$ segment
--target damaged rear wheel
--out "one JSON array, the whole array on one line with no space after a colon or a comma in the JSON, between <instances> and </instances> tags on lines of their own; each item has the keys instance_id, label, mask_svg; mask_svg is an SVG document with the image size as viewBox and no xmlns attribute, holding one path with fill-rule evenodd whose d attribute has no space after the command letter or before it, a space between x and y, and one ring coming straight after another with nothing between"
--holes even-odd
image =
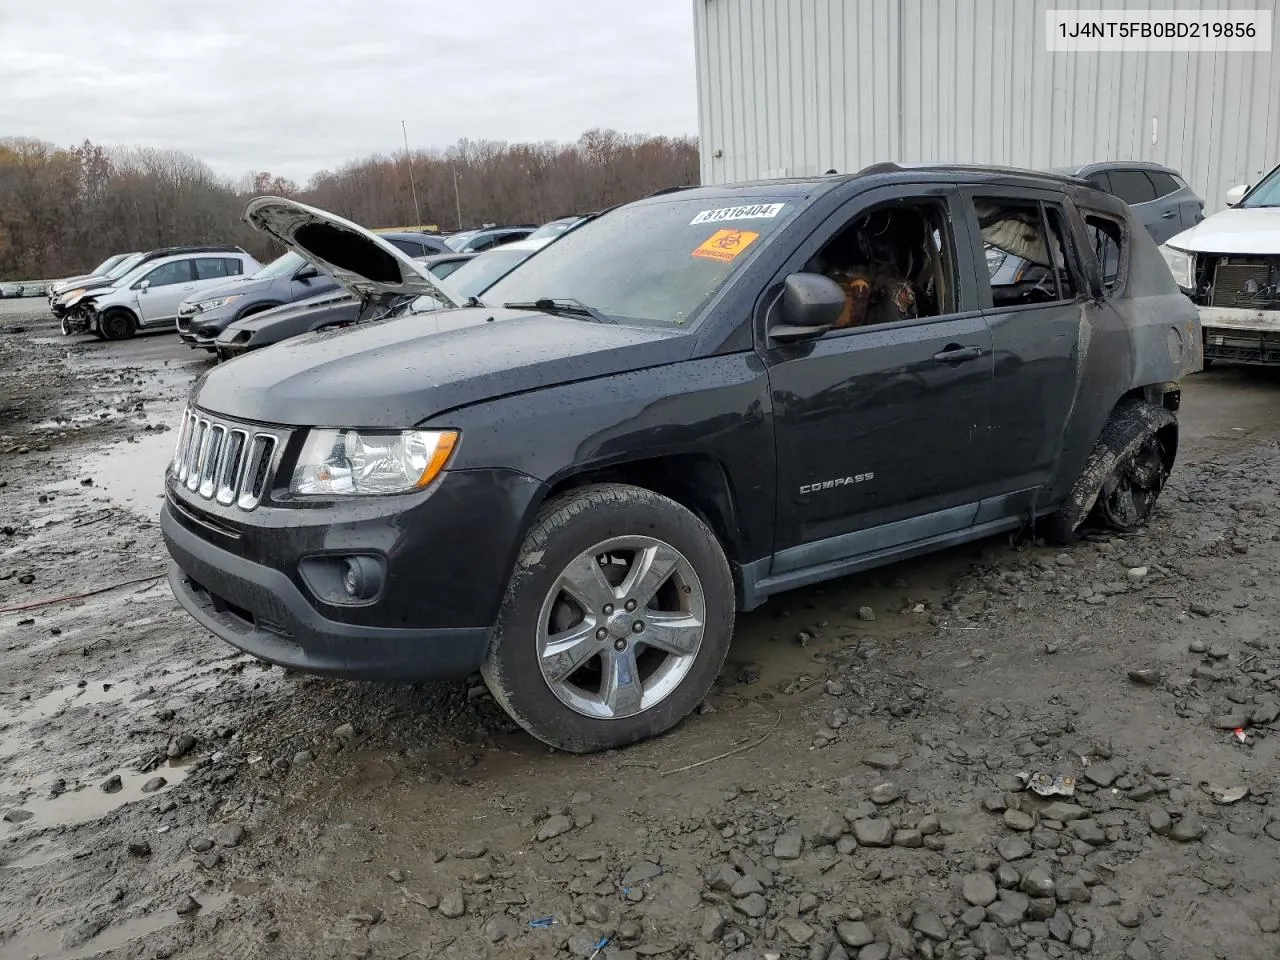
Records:
<instances>
[{"instance_id":1,"label":"damaged rear wheel","mask_svg":"<svg viewBox=\"0 0 1280 960\"><path fill-rule=\"evenodd\" d=\"M1065 503L1049 520L1048 536L1057 543L1070 543L1085 527L1094 526L1122 532L1132 532L1145 524L1152 514L1172 467L1176 450L1177 424L1174 414L1163 407L1143 402L1130 402L1117 408L1109 420Z\"/></svg>"}]
</instances>

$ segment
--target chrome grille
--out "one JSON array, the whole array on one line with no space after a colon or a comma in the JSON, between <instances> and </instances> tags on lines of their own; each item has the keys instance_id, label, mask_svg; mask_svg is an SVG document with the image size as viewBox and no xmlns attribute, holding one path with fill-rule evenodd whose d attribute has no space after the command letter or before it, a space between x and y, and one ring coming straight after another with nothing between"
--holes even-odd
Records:
<instances>
[{"instance_id":1,"label":"chrome grille","mask_svg":"<svg viewBox=\"0 0 1280 960\"><path fill-rule=\"evenodd\" d=\"M279 438L273 433L235 426L204 416L188 408L184 413L171 468L175 480L204 499L214 500L225 506L235 505L244 510L253 510L264 496L272 474L273 459L279 445Z\"/></svg>"}]
</instances>

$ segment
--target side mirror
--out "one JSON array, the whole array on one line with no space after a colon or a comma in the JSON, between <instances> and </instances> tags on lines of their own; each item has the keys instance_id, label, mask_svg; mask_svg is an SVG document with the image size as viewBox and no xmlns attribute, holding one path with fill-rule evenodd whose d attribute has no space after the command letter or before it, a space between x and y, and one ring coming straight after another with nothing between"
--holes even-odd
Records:
<instances>
[{"instance_id":1,"label":"side mirror","mask_svg":"<svg viewBox=\"0 0 1280 960\"><path fill-rule=\"evenodd\" d=\"M834 327L846 307L846 294L833 280L820 274L810 273L797 273L786 277L781 295L775 307L779 322L769 328L768 335L777 342L790 342L820 337Z\"/></svg>"},{"instance_id":2,"label":"side mirror","mask_svg":"<svg viewBox=\"0 0 1280 960\"><path fill-rule=\"evenodd\" d=\"M1245 184L1241 184L1230 188L1226 193L1225 197L1227 206L1235 206L1241 201L1249 189L1249 185Z\"/></svg>"},{"instance_id":3,"label":"side mirror","mask_svg":"<svg viewBox=\"0 0 1280 960\"><path fill-rule=\"evenodd\" d=\"M144 279L139 282L137 286L140 292L146 293L150 286L150 282L148 279Z\"/></svg>"},{"instance_id":4,"label":"side mirror","mask_svg":"<svg viewBox=\"0 0 1280 960\"><path fill-rule=\"evenodd\" d=\"M318 270L313 264L306 264L298 269L294 276L295 280L304 281L318 276Z\"/></svg>"}]
</instances>

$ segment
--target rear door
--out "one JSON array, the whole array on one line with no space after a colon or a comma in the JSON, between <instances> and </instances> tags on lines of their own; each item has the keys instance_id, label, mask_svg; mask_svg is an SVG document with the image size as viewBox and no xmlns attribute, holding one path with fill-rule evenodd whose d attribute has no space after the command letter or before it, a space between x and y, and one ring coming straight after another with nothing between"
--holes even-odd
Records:
<instances>
[{"instance_id":1,"label":"rear door","mask_svg":"<svg viewBox=\"0 0 1280 960\"><path fill-rule=\"evenodd\" d=\"M135 284L140 325L160 324L176 318L179 304L197 289L193 261L190 257L161 264L150 271ZM145 291L140 285L145 281L147 285Z\"/></svg>"},{"instance_id":2,"label":"rear door","mask_svg":"<svg viewBox=\"0 0 1280 960\"><path fill-rule=\"evenodd\" d=\"M1157 189L1158 202L1164 209L1160 216L1174 223L1175 218L1167 211L1176 210L1176 221L1182 229L1188 228L1203 220L1203 203L1200 199L1181 178L1161 171L1149 171L1148 175Z\"/></svg>"},{"instance_id":3,"label":"rear door","mask_svg":"<svg viewBox=\"0 0 1280 960\"><path fill-rule=\"evenodd\" d=\"M932 315L838 328L816 340L787 344L768 340L764 321L757 326L772 394L777 458L778 529L773 570L775 575L949 533L972 525L985 469L975 456L990 424L992 393L991 337L975 300L970 245L954 188L940 185L900 185L873 190L848 202L798 249L765 295L767 303L790 272L820 272L836 277L847 263L856 263L868 241L878 243L881 215L907 207L929 211L937 231L920 230L900 250L903 261L920 271L928 245L940 264Z\"/></svg>"},{"instance_id":4,"label":"rear door","mask_svg":"<svg viewBox=\"0 0 1280 960\"><path fill-rule=\"evenodd\" d=\"M994 387L992 422L983 447L984 481L993 499L983 507L982 522L1023 512L1053 475L1063 429L1075 396L1083 312L1090 298L1061 196L1048 190L980 186L965 189L966 211L978 249L973 259L982 267L976 276L979 300L992 335ZM1006 257L1018 260L1018 270L1003 269Z\"/></svg>"}]
</instances>

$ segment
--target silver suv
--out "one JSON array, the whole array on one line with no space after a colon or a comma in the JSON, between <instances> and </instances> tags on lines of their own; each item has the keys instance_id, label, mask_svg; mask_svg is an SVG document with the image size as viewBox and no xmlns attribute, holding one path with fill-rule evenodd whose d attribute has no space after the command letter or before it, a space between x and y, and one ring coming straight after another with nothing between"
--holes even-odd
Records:
<instances>
[{"instance_id":1,"label":"silver suv","mask_svg":"<svg viewBox=\"0 0 1280 960\"><path fill-rule=\"evenodd\" d=\"M109 340L125 339L142 329L172 327L182 301L198 295L200 291L224 284L229 280L257 272L262 266L254 257L240 250L190 253L148 260L117 279L109 286L87 290L73 303L68 303L67 308L75 312L81 329Z\"/></svg>"}]
</instances>

